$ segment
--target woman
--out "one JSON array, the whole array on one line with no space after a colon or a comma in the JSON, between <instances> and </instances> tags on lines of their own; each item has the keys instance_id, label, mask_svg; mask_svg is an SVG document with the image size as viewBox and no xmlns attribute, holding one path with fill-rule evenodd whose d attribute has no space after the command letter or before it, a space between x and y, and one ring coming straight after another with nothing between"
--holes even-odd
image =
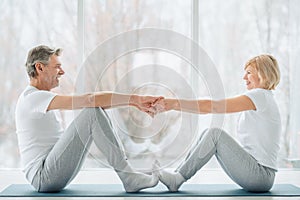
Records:
<instances>
[{"instance_id":1,"label":"woman","mask_svg":"<svg viewBox=\"0 0 300 200\"><path fill-rule=\"evenodd\" d=\"M167 186L169 190L174 192L178 190L183 183L189 179L209 161L214 154L221 166L231 179L247 191L254 192L265 192L270 190L274 182L275 174L277 170L276 162L279 149L279 144L281 129L281 121L279 111L272 92L278 84L280 79L280 73L276 59L270 55L259 55L249 60L245 66L245 74L243 78L246 82L247 92L239 96L218 101L210 100L191 100L163 99L159 101L160 107L164 107L165 111L172 110L203 114L210 113L228 113L241 112L237 130L240 140L240 144L235 141L230 135L223 130L216 128L211 128L206 130L180 167L174 172L170 172L163 170L160 171L160 181Z\"/></svg>"}]
</instances>

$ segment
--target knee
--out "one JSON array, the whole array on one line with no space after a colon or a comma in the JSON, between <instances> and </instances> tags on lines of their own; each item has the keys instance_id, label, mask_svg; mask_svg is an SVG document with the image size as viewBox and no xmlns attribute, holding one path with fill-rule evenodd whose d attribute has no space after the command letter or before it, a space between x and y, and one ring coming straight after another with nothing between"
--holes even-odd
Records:
<instances>
[{"instance_id":1,"label":"knee","mask_svg":"<svg viewBox=\"0 0 300 200\"><path fill-rule=\"evenodd\" d=\"M209 128L205 130L203 135L200 139L201 141L202 137L209 138L216 144L217 144L221 137L225 135L227 135L227 133L223 130L219 128Z\"/></svg>"},{"instance_id":2,"label":"knee","mask_svg":"<svg viewBox=\"0 0 300 200\"><path fill-rule=\"evenodd\" d=\"M102 108L96 107L92 107L90 108L85 108L82 110L82 114L85 116L86 116L94 118L104 117L108 117L107 116L105 112Z\"/></svg>"},{"instance_id":3,"label":"knee","mask_svg":"<svg viewBox=\"0 0 300 200\"><path fill-rule=\"evenodd\" d=\"M93 107L87 107L89 108L85 108L81 111L84 113L85 113L91 114L96 113L101 111L99 110L103 108Z\"/></svg>"},{"instance_id":4,"label":"knee","mask_svg":"<svg viewBox=\"0 0 300 200\"><path fill-rule=\"evenodd\" d=\"M216 133L223 132L223 129L214 127L212 128L208 128L207 127L206 132Z\"/></svg>"},{"instance_id":5,"label":"knee","mask_svg":"<svg viewBox=\"0 0 300 200\"><path fill-rule=\"evenodd\" d=\"M112 123L110 118L106 112L105 112L103 108L99 107L94 107L96 108L92 107L94 108L86 108L82 111L87 113L83 115L87 115L92 121L97 121L99 123L101 122L102 125L107 124L108 124L108 126L112 127Z\"/></svg>"},{"instance_id":6,"label":"knee","mask_svg":"<svg viewBox=\"0 0 300 200\"><path fill-rule=\"evenodd\" d=\"M213 136L214 138L218 138L221 136L219 135L226 134L225 131L219 128L209 128L205 130L205 134L208 135Z\"/></svg>"}]
</instances>

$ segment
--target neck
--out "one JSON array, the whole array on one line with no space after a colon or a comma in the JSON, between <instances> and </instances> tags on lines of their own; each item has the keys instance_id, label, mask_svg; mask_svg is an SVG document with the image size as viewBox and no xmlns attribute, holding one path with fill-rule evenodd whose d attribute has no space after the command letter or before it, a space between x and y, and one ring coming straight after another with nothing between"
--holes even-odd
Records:
<instances>
[{"instance_id":1,"label":"neck","mask_svg":"<svg viewBox=\"0 0 300 200\"><path fill-rule=\"evenodd\" d=\"M37 89L41 90L45 90L50 91L51 88L49 88L45 85L47 84L42 83L44 82L42 81L37 78L30 78L30 85L37 88Z\"/></svg>"}]
</instances>

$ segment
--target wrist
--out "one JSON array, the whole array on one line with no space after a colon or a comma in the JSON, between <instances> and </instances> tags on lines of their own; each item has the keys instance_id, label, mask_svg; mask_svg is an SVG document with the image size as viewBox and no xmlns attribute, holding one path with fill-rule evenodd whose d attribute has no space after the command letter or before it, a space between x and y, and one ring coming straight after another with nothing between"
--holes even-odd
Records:
<instances>
[{"instance_id":1,"label":"wrist","mask_svg":"<svg viewBox=\"0 0 300 200\"><path fill-rule=\"evenodd\" d=\"M175 99L173 99L172 108L174 110L180 110L180 105L179 100Z\"/></svg>"},{"instance_id":2,"label":"wrist","mask_svg":"<svg viewBox=\"0 0 300 200\"><path fill-rule=\"evenodd\" d=\"M178 110L179 106L179 101L176 99L165 99L165 102L166 110Z\"/></svg>"},{"instance_id":3,"label":"wrist","mask_svg":"<svg viewBox=\"0 0 300 200\"><path fill-rule=\"evenodd\" d=\"M138 100L139 96L137 95L131 95L129 99L129 105L132 106L137 106L138 102Z\"/></svg>"}]
</instances>

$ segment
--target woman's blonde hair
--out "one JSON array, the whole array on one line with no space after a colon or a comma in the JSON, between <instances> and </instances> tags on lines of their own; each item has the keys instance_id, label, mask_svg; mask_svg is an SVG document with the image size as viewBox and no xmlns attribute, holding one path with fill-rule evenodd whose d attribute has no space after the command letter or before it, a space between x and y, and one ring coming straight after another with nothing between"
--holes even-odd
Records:
<instances>
[{"instance_id":1,"label":"woman's blonde hair","mask_svg":"<svg viewBox=\"0 0 300 200\"><path fill-rule=\"evenodd\" d=\"M250 65L256 69L258 73L258 76L260 80L260 83L263 85L264 89L273 90L279 84L280 80L280 72L277 61L273 56L265 54L254 57L255 58L250 59L247 63L246 62L245 69Z\"/></svg>"}]
</instances>

